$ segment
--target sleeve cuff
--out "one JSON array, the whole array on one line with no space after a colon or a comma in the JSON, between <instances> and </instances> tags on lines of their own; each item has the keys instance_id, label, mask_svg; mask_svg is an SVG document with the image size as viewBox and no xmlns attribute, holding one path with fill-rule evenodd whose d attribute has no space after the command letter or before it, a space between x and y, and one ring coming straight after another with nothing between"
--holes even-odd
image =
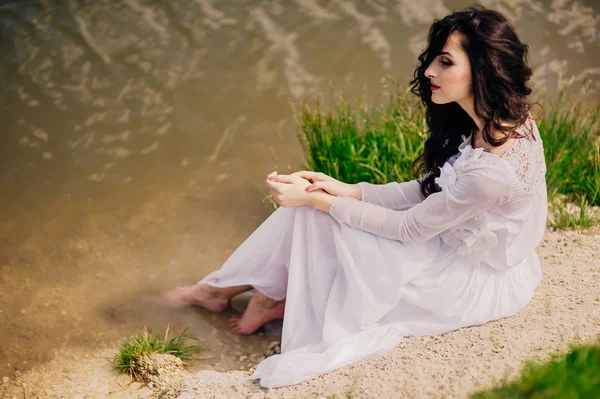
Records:
<instances>
[{"instance_id":1,"label":"sleeve cuff","mask_svg":"<svg viewBox=\"0 0 600 399\"><path fill-rule=\"evenodd\" d=\"M335 220L341 224L344 223L349 224L353 207L356 207L356 205L364 205L358 200L354 198L350 197L336 197L332 202L329 209L329 213Z\"/></svg>"},{"instance_id":2,"label":"sleeve cuff","mask_svg":"<svg viewBox=\"0 0 600 399\"><path fill-rule=\"evenodd\" d=\"M368 199L368 187L370 184L371 183L363 182L359 182L358 185L361 191L361 200L365 202L369 202Z\"/></svg>"},{"instance_id":3,"label":"sleeve cuff","mask_svg":"<svg viewBox=\"0 0 600 399\"><path fill-rule=\"evenodd\" d=\"M336 215L335 217L336 209L336 202L341 198L336 196L333 200L330 205L329 212L329 214L337 220Z\"/></svg>"},{"instance_id":4,"label":"sleeve cuff","mask_svg":"<svg viewBox=\"0 0 600 399\"><path fill-rule=\"evenodd\" d=\"M348 197L335 197L330 206L329 214L339 223L345 223L344 212L344 203L349 200L358 201L356 199Z\"/></svg>"}]
</instances>

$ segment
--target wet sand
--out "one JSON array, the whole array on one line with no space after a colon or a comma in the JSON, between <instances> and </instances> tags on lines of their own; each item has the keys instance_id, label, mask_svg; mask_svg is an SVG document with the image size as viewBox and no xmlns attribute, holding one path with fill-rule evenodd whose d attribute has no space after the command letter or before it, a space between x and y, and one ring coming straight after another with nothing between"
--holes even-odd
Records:
<instances>
[{"instance_id":1,"label":"wet sand","mask_svg":"<svg viewBox=\"0 0 600 399\"><path fill-rule=\"evenodd\" d=\"M523 310L514 316L478 326L461 329L441 336L423 337L408 337L397 347L386 355L361 361L295 386L271 390L261 389L257 383L242 384L237 380L247 372L215 370L207 364L193 366L183 385L179 398L244 397L342 397L346 395L357 397L462 398L475 390L487 387L504 376L514 375L526 359L546 359L550 354L566 351L571 343L592 341L600 332L600 265L596 259L600 248L600 227L584 231L548 231L538 253L543 263L544 278L531 303ZM148 397L153 393L148 388L136 383L127 385L128 379L113 372L104 359L112 354L110 344L93 348L73 348L55 352L53 360L19 375L0 386L0 396L21 398L24 390L31 396L40 398L89 397L131 398ZM243 356L251 355L244 346Z\"/></svg>"},{"instance_id":2,"label":"wet sand","mask_svg":"<svg viewBox=\"0 0 600 399\"><path fill-rule=\"evenodd\" d=\"M27 231L22 227L33 224L16 216L2 224L1 236L11 240L0 262L0 337L0 376L12 379L17 375L53 359L55 350L72 350L76 353L89 354L147 326L156 331L163 331L169 323L173 332L187 327L209 346L211 359L205 362L206 367L227 370L238 367L242 349L260 351L274 338L269 334L240 337L226 329L227 319L197 308L173 311L156 306L152 299L162 291L180 284L192 284L219 266L270 211L259 200L250 205L244 204L239 196L227 196L223 191L240 189L260 196L260 191L249 186L251 182L219 186L210 175L196 176L196 182L204 188L189 185L183 190L175 191L164 185L154 191L149 190L110 212L106 211L107 204L96 199L89 202L64 199L45 212L29 212L29 217L38 221L39 229ZM211 195L221 198L222 212L216 212ZM211 212L198 211L206 208L215 210ZM240 219L238 211L246 216Z\"/></svg>"}]
</instances>

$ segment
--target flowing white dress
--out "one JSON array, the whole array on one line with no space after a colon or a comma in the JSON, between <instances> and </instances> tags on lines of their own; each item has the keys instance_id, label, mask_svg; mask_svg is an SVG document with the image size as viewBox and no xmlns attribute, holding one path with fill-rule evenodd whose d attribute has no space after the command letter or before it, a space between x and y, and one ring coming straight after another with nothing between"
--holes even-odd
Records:
<instances>
[{"instance_id":1,"label":"flowing white dress","mask_svg":"<svg viewBox=\"0 0 600 399\"><path fill-rule=\"evenodd\" d=\"M400 343L404 336L439 334L512 315L526 306L542 276L540 262L535 251L544 233L547 213L546 172L541 138L534 121L528 120L530 138L517 139L501 157L470 146L470 136L459 146L459 152L445 163L436 181L443 190L423 198L417 181L379 185L361 183L362 201L347 197L336 197L328 214L306 206L277 209L241 244L220 268L197 283L220 287L250 284L268 297L286 300L281 347L282 353L263 360L249 379L259 379L262 387L278 387L299 383L363 358L385 353Z\"/></svg>"}]
</instances>

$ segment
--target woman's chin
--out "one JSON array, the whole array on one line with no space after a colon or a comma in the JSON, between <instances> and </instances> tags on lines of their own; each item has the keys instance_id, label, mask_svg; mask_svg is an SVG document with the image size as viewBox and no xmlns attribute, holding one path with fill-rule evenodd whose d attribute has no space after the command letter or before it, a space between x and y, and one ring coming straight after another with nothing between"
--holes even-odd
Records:
<instances>
[{"instance_id":1,"label":"woman's chin","mask_svg":"<svg viewBox=\"0 0 600 399\"><path fill-rule=\"evenodd\" d=\"M434 93L432 93L431 100L434 103L440 105L446 104L450 102L451 101L448 101L442 97L438 95L434 95Z\"/></svg>"}]
</instances>

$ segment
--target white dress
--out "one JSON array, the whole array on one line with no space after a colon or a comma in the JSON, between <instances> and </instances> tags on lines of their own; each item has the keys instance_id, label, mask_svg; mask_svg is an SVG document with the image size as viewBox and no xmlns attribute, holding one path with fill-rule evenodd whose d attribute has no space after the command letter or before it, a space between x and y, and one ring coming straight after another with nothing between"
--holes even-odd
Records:
<instances>
[{"instance_id":1,"label":"white dress","mask_svg":"<svg viewBox=\"0 0 600 399\"><path fill-rule=\"evenodd\" d=\"M277 387L299 383L363 358L385 353L400 343L404 336L440 334L512 315L526 306L542 276L540 262L535 252L545 230L547 207L544 154L537 126L531 119L527 125L533 132L530 138L517 139L502 157L469 146L471 137L466 138L455 155L444 165L436 181L442 190L423 199L417 181L379 185L361 183L362 201L347 197L336 197L328 214L306 206L276 209L234 252L220 268L197 283L219 287L250 284L268 297L286 300L281 347L282 353L261 361L250 379L259 379L262 387Z\"/></svg>"}]
</instances>

